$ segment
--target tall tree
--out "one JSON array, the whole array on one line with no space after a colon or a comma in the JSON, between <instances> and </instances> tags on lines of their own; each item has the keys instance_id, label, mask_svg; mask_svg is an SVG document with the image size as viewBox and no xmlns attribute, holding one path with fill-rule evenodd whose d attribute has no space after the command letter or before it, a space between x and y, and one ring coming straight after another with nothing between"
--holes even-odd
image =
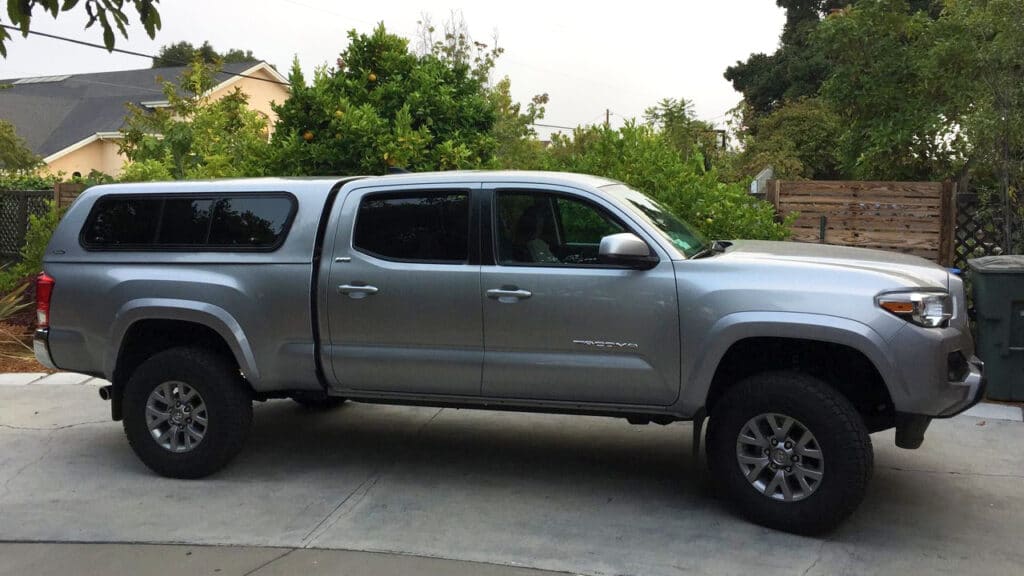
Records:
<instances>
[{"instance_id":1,"label":"tall tree","mask_svg":"<svg viewBox=\"0 0 1024 576\"><path fill-rule=\"evenodd\" d=\"M645 110L644 119L649 125L661 131L664 136L679 152L684 160L688 161L696 155L701 155L708 168L721 147L720 134L711 123L698 119L693 111L692 102L685 99L666 98Z\"/></svg>"},{"instance_id":2,"label":"tall tree","mask_svg":"<svg viewBox=\"0 0 1024 576\"><path fill-rule=\"evenodd\" d=\"M80 4L84 5L87 18L85 25L86 30L98 23L102 31L104 45L111 51L115 45L115 28L127 39L127 29L130 19L126 12L125 5L130 3L137 14L140 22L150 38L154 38L156 32L161 26L160 16L155 5L160 0L8 0L7 5L7 13L13 25L19 29L23 36L27 36L30 30L34 11L38 8L44 13L49 13L55 20L60 13L70 11ZM0 56L7 57L6 44L11 38L6 28L0 28Z\"/></svg>"},{"instance_id":3,"label":"tall tree","mask_svg":"<svg viewBox=\"0 0 1024 576\"><path fill-rule=\"evenodd\" d=\"M207 64L197 58L182 74L178 83L165 82L163 88L169 107L152 110L130 104L121 150L131 162L122 177L127 180L186 179L225 177L260 176L265 174L269 149L267 119L247 106L248 97L237 88L231 93L216 100L210 99L209 92L216 84L216 66Z\"/></svg>"},{"instance_id":4,"label":"tall tree","mask_svg":"<svg viewBox=\"0 0 1024 576\"><path fill-rule=\"evenodd\" d=\"M250 50L231 49L223 53L217 52L209 42L205 41L198 48L186 41L175 43L163 46L152 64L152 68L175 67L189 65L197 58L208 64L246 62L258 60Z\"/></svg>"},{"instance_id":5,"label":"tall tree","mask_svg":"<svg viewBox=\"0 0 1024 576\"><path fill-rule=\"evenodd\" d=\"M496 143L494 167L505 169L543 169L545 165L544 145L538 140L533 124L539 120L543 119L548 98L547 93L535 95L527 105L524 112L522 105L514 100L511 94L511 82L506 76L487 92L497 116L492 132Z\"/></svg>"},{"instance_id":6,"label":"tall tree","mask_svg":"<svg viewBox=\"0 0 1024 576\"><path fill-rule=\"evenodd\" d=\"M0 169L17 171L22 170L29 170L41 164L41 158L33 152L16 132L14 127L10 122L0 119Z\"/></svg>"},{"instance_id":7,"label":"tall tree","mask_svg":"<svg viewBox=\"0 0 1024 576\"><path fill-rule=\"evenodd\" d=\"M727 68L724 75L743 96L754 117L767 115L788 99L815 96L830 72L828 63L821 53L812 45L811 33L826 15L847 5L851 0L776 0L776 4L786 10L786 18L778 49L773 54L755 53L746 60Z\"/></svg>"},{"instance_id":8,"label":"tall tree","mask_svg":"<svg viewBox=\"0 0 1024 576\"><path fill-rule=\"evenodd\" d=\"M961 167L964 141L956 127L958 111L944 72L932 64L929 54L945 40L937 33L938 23L927 11L915 10L907 0L875 0L858 4L827 19L814 35L828 58L832 73L821 91L839 115L844 129L839 142L843 171L856 179L931 180L954 176Z\"/></svg>"},{"instance_id":9,"label":"tall tree","mask_svg":"<svg viewBox=\"0 0 1024 576\"><path fill-rule=\"evenodd\" d=\"M934 31L937 40L931 47L928 64L933 72L934 84L944 86L949 115L955 119L965 146L966 161L975 190L998 200L1002 217L1003 249L1017 252L1024 251L1024 234L1018 237L1015 246L1012 213L1017 212L1017 219L1024 222L1024 202L1020 199L1024 186L1024 25L1024 4L1019 0L947 0L945 10Z\"/></svg>"},{"instance_id":10,"label":"tall tree","mask_svg":"<svg viewBox=\"0 0 1024 576\"><path fill-rule=\"evenodd\" d=\"M381 173L390 166L421 170L480 167L491 163L497 145L492 131L498 116L488 94L488 77L500 50L458 35L437 41L429 53L418 55L409 49L408 40L387 32L381 24L370 34L349 33L349 44L334 66L318 68L308 87L296 62L291 73L292 97L275 109L280 117L273 139L279 162L277 169L286 174L326 174Z\"/></svg>"}]
</instances>

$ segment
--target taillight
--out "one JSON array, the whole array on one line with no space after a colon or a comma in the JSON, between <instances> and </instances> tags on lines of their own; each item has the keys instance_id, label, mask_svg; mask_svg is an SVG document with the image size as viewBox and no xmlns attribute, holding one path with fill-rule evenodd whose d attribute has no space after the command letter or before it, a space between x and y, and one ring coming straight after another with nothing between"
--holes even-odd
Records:
<instances>
[{"instance_id":1,"label":"taillight","mask_svg":"<svg viewBox=\"0 0 1024 576\"><path fill-rule=\"evenodd\" d=\"M37 328L41 329L49 327L50 313L50 303L55 280L44 272L37 275L36 284L37 324Z\"/></svg>"}]
</instances>

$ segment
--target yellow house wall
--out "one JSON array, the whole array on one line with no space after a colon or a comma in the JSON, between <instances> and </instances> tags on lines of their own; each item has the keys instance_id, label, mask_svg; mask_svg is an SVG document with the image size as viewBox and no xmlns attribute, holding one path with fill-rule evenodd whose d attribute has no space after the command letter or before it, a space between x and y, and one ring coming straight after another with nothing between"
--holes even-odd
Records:
<instances>
[{"instance_id":1,"label":"yellow house wall","mask_svg":"<svg viewBox=\"0 0 1024 576\"><path fill-rule=\"evenodd\" d=\"M54 160L47 165L48 172L53 173L63 172L69 176L78 171L84 176L94 169L116 177L121 173L126 159L118 153L118 142L114 140L98 140ZM286 86L276 83L257 80L252 78L238 77L234 82L210 94L213 101L222 98L238 87L249 97L248 101L250 108L264 114L268 119L268 128L272 129L277 116L271 108L271 102L282 103L291 95ZM269 73L262 69L249 74L256 77L275 80Z\"/></svg>"},{"instance_id":2,"label":"yellow house wall","mask_svg":"<svg viewBox=\"0 0 1024 576\"><path fill-rule=\"evenodd\" d=\"M47 171L53 174L63 172L68 177L78 171L83 177L87 175L94 169L115 177L119 176L124 165L125 159L119 152L118 140L96 140L56 159L47 165Z\"/></svg>"},{"instance_id":3,"label":"yellow house wall","mask_svg":"<svg viewBox=\"0 0 1024 576\"><path fill-rule=\"evenodd\" d=\"M271 108L271 102L282 103L291 95L286 86L277 83L258 80L252 78L238 77L233 83L211 93L211 99L217 100L234 91L237 86L249 97L248 103L250 108L264 114L269 120L269 127L272 128L273 124L278 118ZM269 73L261 69L248 75L278 82Z\"/></svg>"}]
</instances>

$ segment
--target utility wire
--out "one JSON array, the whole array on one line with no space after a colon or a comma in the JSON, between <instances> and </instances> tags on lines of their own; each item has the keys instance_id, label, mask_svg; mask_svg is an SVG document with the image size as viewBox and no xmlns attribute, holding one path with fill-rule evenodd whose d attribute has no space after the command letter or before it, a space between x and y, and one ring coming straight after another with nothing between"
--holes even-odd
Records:
<instances>
[{"instance_id":1,"label":"utility wire","mask_svg":"<svg viewBox=\"0 0 1024 576\"><path fill-rule=\"evenodd\" d=\"M67 37L32 30L28 30L29 34L89 47L107 50L104 45ZM290 87L290 83L236 72L232 72L221 70L221 73L233 76L246 78ZM157 60L162 57L144 53L117 48L113 48L108 51ZM20 32L21 28L0 23L0 27ZM171 62L187 66L191 63L174 60L167 60Z\"/></svg>"},{"instance_id":2,"label":"utility wire","mask_svg":"<svg viewBox=\"0 0 1024 576\"><path fill-rule=\"evenodd\" d=\"M36 31L30 30L29 34L66 42L89 47L106 50L108 49L103 45L73 38ZM290 83L235 72L231 72L222 70L221 73L233 76L247 78L290 87ZM150 54L118 48L116 47L109 51L156 60L161 57ZM531 123L530 125L538 127L569 130L575 130L576 127L541 123ZM20 32L20 28L0 23L0 27ZM168 60L168 61L185 65L190 63L173 60ZM84 80L76 80L78 81L89 82Z\"/></svg>"}]
</instances>

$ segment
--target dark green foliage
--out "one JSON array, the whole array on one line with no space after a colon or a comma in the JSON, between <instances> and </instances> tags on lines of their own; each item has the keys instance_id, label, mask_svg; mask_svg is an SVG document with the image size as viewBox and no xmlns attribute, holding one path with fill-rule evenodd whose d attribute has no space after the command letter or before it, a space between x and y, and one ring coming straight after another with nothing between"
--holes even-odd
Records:
<instances>
[{"instance_id":1,"label":"dark green foliage","mask_svg":"<svg viewBox=\"0 0 1024 576\"><path fill-rule=\"evenodd\" d=\"M30 170L41 164L41 158L33 152L16 132L14 127L10 122L0 119L0 170L12 170L17 171Z\"/></svg>"},{"instance_id":2,"label":"dark green foliage","mask_svg":"<svg viewBox=\"0 0 1024 576\"><path fill-rule=\"evenodd\" d=\"M265 175L269 152L267 119L247 106L248 97L238 89L217 100L209 98L209 91L216 83L217 65L210 65L197 58L183 74L178 84L165 82L163 89L170 106L153 110L129 104L129 113L123 132L122 151L132 163L126 167L121 179L129 181L255 176Z\"/></svg>"},{"instance_id":3,"label":"dark green foliage","mask_svg":"<svg viewBox=\"0 0 1024 576\"><path fill-rule=\"evenodd\" d=\"M824 16L849 4L849 0L777 0L776 4L786 10L786 18L779 49L773 54L755 53L744 62L739 62L727 69L724 75L743 96L755 117L769 114L787 100L815 96L830 72L829 63L812 43L810 35Z\"/></svg>"},{"instance_id":4,"label":"dark green foliage","mask_svg":"<svg viewBox=\"0 0 1024 576\"><path fill-rule=\"evenodd\" d=\"M407 40L387 32L381 24L370 35L349 32L349 44L334 66L319 69L308 87L296 62L291 73L292 97L275 109L280 119L273 136L276 158L275 169L282 174L318 175L323 174L383 173L390 165L415 170L439 170L485 166L492 162L498 144L492 132L498 117L486 90L487 77L501 49L491 49L460 34L434 44L430 52L418 56L409 50Z\"/></svg>"},{"instance_id":5,"label":"dark green foliage","mask_svg":"<svg viewBox=\"0 0 1024 576\"><path fill-rule=\"evenodd\" d=\"M101 27L104 44L109 51L115 47L115 29L126 39L130 17L125 13L126 5L133 7L148 36L154 39L156 31L161 28L160 16L155 5L160 0L8 0L7 5L7 13L13 25L19 28L23 36L27 36L31 28L33 12L37 8L57 19L59 13L71 10L80 4L84 5L87 17L85 28L89 28L98 23ZM7 30L0 27L0 56L7 56L5 41L11 38Z\"/></svg>"},{"instance_id":6,"label":"dark green foliage","mask_svg":"<svg viewBox=\"0 0 1024 576\"><path fill-rule=\"evenodd\" d=\"M249 62L258 60L250 50L231 49L223 53L217 52L208 41L204 41L202 45L197 48L188 42L183 41L163 46L160 50L158 56L153 60L152 67L157 68L189 65L198 58L204 63L214 65L229 63Z\"/></svg>"},{"instance_id":7,"label":"dark green foliage","mask_svg":"<svg viewBox=\"0 0 1024 576\"><path fill-rule=\"evenodd\" d=\"M720 239L748 238L761 239L783 239L789 236L788 224L775 222L774 207L751 196L744 185L723 183L715 170L705 171L703 158L696 153L688 160L684 160L673 143L665 135L651 127L630 122L618 130L594 126L576 129L572 137L555 138L550 149L549 169L598 175L621 181L659 201L676 215L694 225L709 238Z\"/></svg>"}]
</instances>

